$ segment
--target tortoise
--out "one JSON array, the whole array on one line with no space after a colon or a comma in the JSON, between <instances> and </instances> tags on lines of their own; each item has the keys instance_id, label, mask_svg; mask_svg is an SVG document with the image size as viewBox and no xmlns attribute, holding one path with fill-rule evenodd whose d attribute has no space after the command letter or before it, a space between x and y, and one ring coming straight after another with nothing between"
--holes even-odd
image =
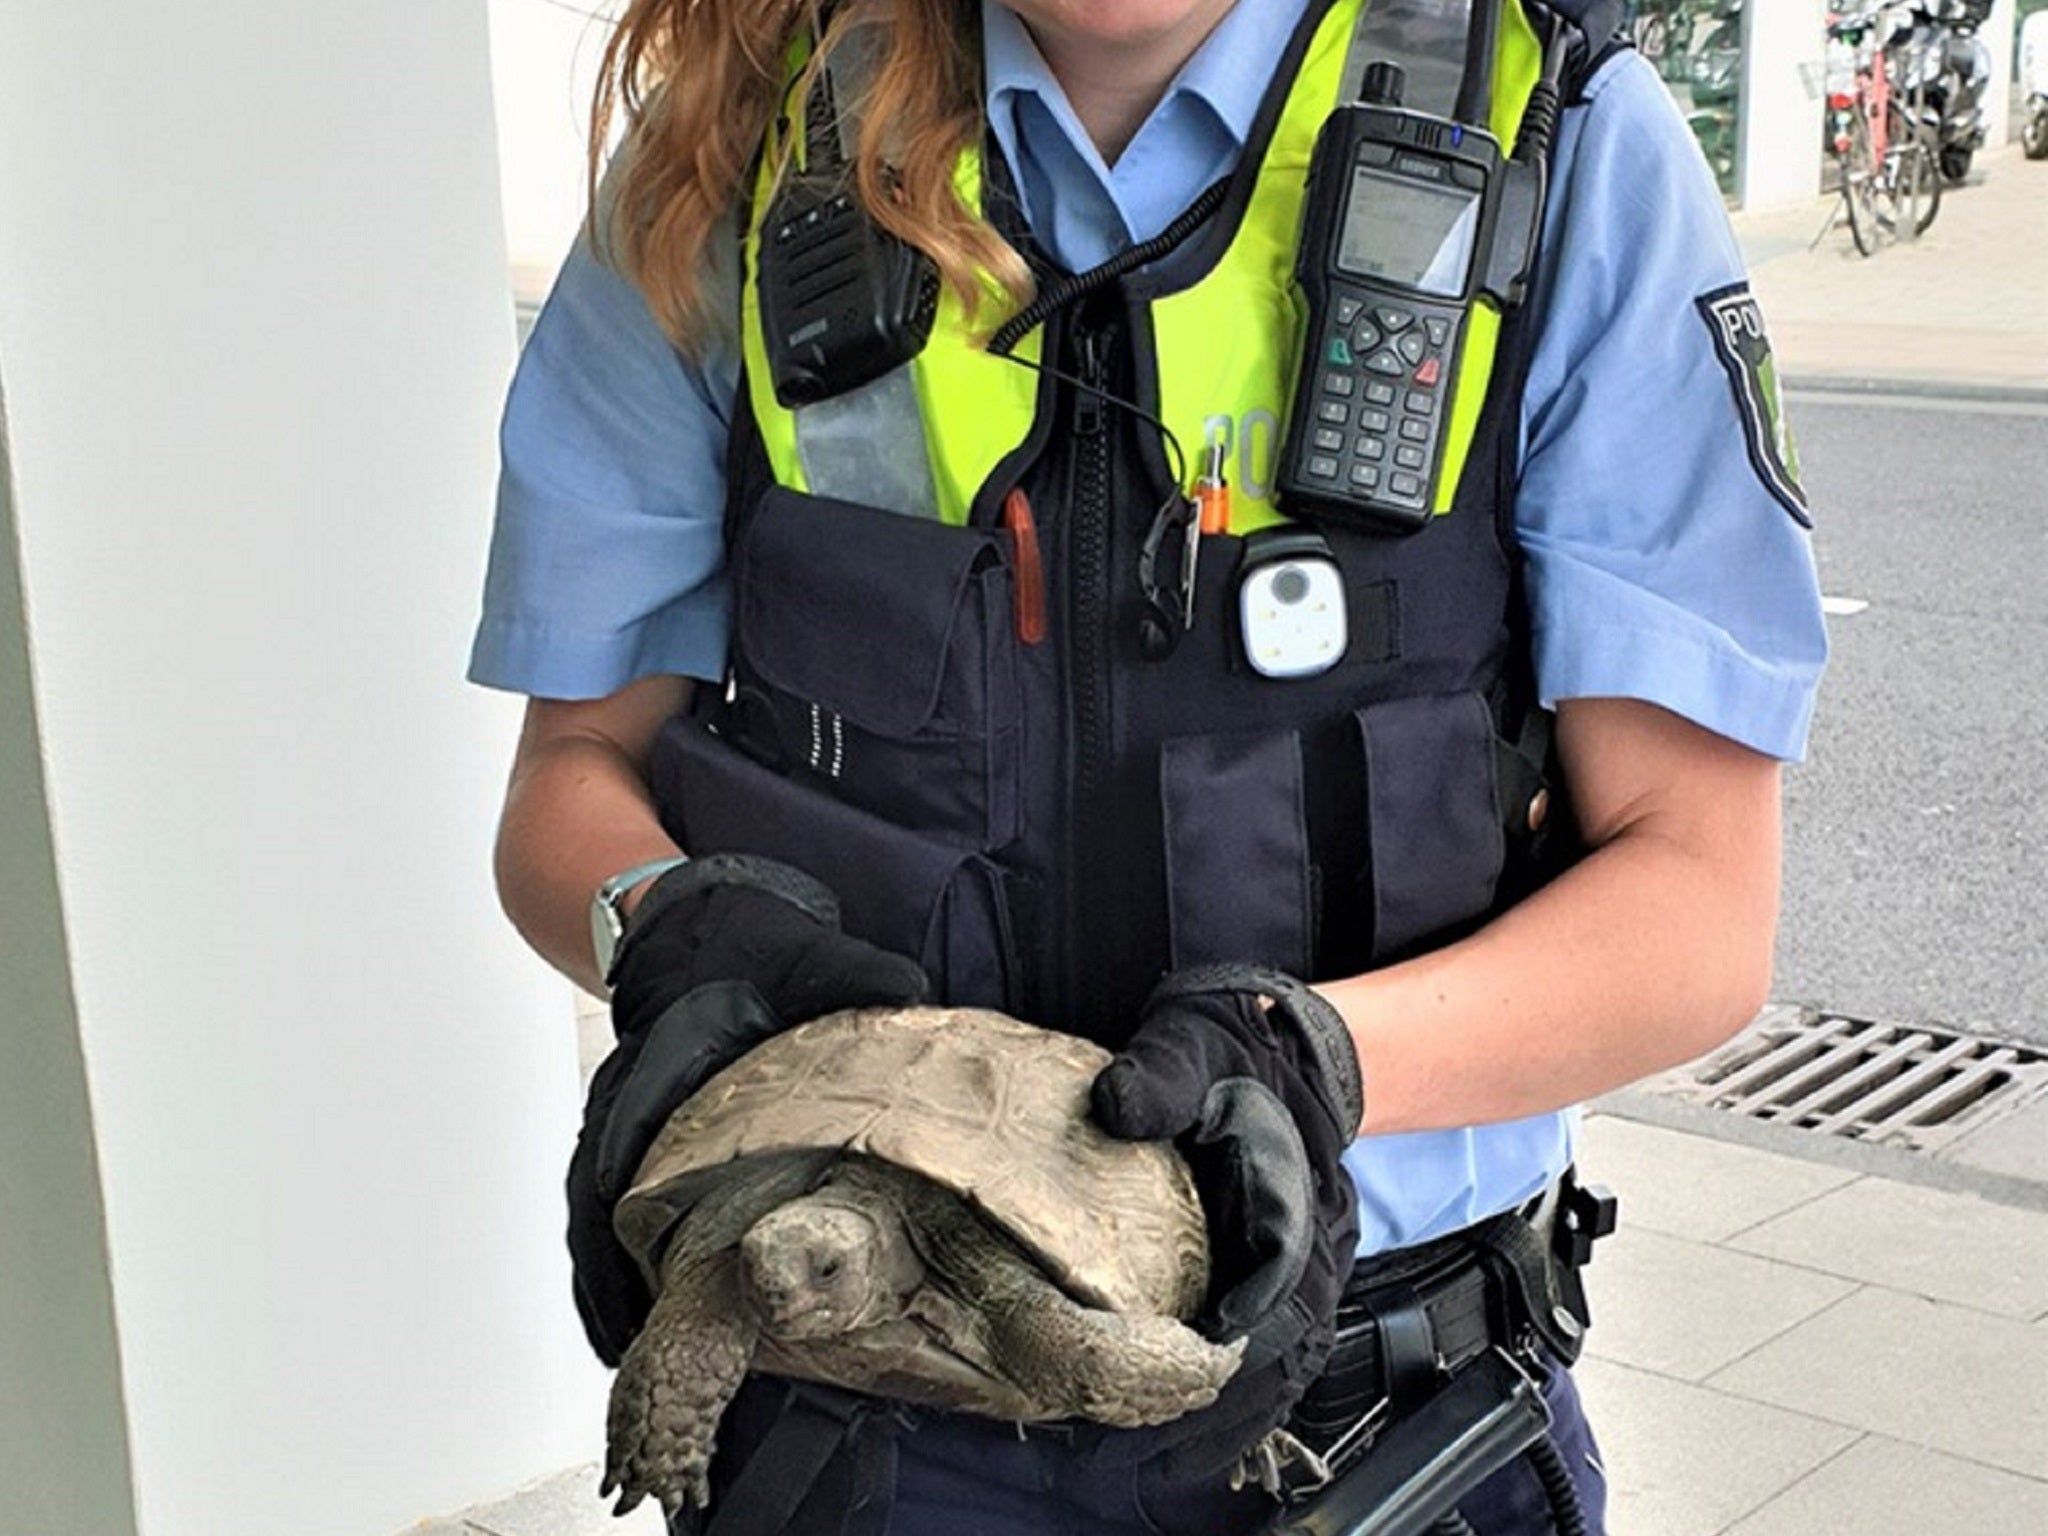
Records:
<instances>
[{"instance_id":1,"label":"tortoise","mask_svg":"<svg viewBox=\"0 0 2048 1536\"><path fill-rule=\"evenodd\" d=\"M1162 1423L1212 1402L1237 1365L1245 1344L1216 1345L1188 1326L1208 1287L1205 1219L1187 1166L1169 1144L1114 1141L1087 1118L1089 1084L1110 1058L1099 1046L985 1010L914 1007L836 1012L771 1038L706 1083L668 1118L615 1211L614 1225L657 1297L612 1386L604 1492L619 1488L621 1514L652 1494L672 1516L687 1503L709 1508L708 1471L718 1419L750 1369L1021 1423L1079 1417L1121 1427Z\"/></svg>"}]
</instances>

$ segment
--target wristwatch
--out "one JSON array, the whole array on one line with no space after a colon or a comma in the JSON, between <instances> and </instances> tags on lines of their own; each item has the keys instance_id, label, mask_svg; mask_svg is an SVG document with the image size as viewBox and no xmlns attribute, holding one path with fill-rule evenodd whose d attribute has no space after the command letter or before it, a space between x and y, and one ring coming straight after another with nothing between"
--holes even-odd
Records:
<instances>
[{"instance_id":1,"label":"wristwatch","mask_svg":"<svg viewBox=\"0 0 2048 1536\"><path fill-rule=\"evenodd\" d=\"M639 864L614 875L602 882L592 899L590 917L593 952L599 974L609 988L621 940L625 931L625 917L621 909L626 894L635 886L689 862L687 855L676 855Z\"/></svg>"}]
</instances>

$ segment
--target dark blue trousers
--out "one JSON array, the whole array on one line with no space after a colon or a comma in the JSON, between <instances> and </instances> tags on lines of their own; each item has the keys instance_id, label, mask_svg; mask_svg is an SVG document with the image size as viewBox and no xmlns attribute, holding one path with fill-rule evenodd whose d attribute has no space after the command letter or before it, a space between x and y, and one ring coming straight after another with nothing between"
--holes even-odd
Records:
<instances>
[{"instance_id":1,"label":"dark blue trousers","mask_svg":"<svg viewBox=\"0 0 2048 1536\"><path fill-rule=\"evenodd\" d=\"M926 1415L917 1430L899 1437L895 1502L886 1527L887 1536L1228 1536L1252 1536L1273 1517L1273 1504L1260 1493L1232 1493L1227 1487L1175 1488L1156 1486L1142 1469L1101 1465L1078 1453L1059 1434L1036 1431L1020 1436L1016 1428L958 1416ZM1501 1470L1461 1501L1460 1510L1479 1536L1547 1536L1552 1530L1548 1504L1534 1470L1524 1457ZM1595 1444L1569 1373L1557 1368L1543 1385L1554 1418L1551 1434L1576 1486L1588 1536L1604 1536L1605 1485Z\"/></svg>"}]
</instances>

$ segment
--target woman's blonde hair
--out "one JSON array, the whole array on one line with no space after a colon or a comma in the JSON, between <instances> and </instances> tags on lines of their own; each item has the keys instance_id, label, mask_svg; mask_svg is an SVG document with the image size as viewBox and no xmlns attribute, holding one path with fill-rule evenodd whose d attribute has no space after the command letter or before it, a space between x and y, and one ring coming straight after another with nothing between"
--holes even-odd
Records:
<instances>
[{"instance_id":1,"label":"woman's blonde hair","mask_svg":"<svg viewBox=\"0 0 2048 1536\"><path fill-rule=\"evenodd\" d=\"M958 196L953 178L959 152L982 138L983 118L975 8L962 0L843 0L825 21L826 0L629 0L606 49L593 105L588 165L594 241L642 291L667 334L692 353L722 324L704 276L721 219L745 194L767 131L784 110L798 125L822 60L858 27L883 25L888 39L863 106L853 177L862 201L879 225L932 256L946 285L975 313L991 277L1014 303L1029 297L1030 273L1017 253ZM623 111L624 131L602 228L596 195L614 119ZM822 43L792 88L787 69L796 38L822 33Z\"/></svg>"}]
</instances>

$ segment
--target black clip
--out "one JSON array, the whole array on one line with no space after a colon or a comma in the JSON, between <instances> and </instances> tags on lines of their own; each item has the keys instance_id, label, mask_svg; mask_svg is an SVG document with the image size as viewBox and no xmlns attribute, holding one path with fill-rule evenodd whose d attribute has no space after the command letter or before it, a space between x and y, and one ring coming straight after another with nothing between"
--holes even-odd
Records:
<instances>
[{"instance_id":1,"label":"black clip","mask_svg":"<svg viewBox=\"0 0 2048 1536\"><path fill-rule=\"evenodd\" d=\"M1153 518L1141 547L1138 574L1145 605L1139 632L1141 654L1148 660L1159 661L1172 654L1181 636L1192 626L1197 554L1200 529L1198 505L1177 491L1166 498ZM1179 545L1179 566L1174 587L1170 590L1161 581L1160 555L1170 537Z\"/></svg>"},{"instance_id":2,"label":"black clip","mask_svg":"<svg viewBox=\"0 0 2048 1536\"><path fill-rule=\"evenodd\" d=\"M1595 1242L1615 1232L1618 1219L1618 1198L1604 1185L1580 1185L1573 1171L1567 1170L1561 1183L1557 1214L1551 1237L1553 1248L1560 1260L1571 1269L1582 1268L1590 1262Z\"/></svg>"}]
</instances>

